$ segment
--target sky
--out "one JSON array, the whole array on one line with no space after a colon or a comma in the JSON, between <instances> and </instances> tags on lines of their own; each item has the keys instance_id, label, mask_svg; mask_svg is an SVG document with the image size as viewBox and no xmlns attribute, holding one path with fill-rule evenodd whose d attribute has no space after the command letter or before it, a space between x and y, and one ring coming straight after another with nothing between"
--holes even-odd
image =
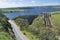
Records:
<instances>
[{"instance_id":1,"label":"sky","mask_svg":"<svg viewBox=\"0 0 60 40\"><path fill-rule=\"evenodd\" d=\"M4 8L15 7L20 7L33 6L41 6L54 5L60 5L60 0L0 0L0 8Z\"/></svg>"}]
</instances>

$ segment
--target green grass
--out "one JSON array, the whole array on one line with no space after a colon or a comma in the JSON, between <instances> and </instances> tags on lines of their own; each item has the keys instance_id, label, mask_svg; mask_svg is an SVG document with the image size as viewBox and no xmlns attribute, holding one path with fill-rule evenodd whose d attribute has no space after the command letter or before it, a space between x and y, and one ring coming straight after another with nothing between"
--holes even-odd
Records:
<instances>
[{"instance_id":1,"label":"green grass","mask_svg":"<svg viewBox=\"0 0 60 40\"><path fill-rule=\"evenodd\" d=\"M24 31L22 31L26 37L27 36L30 40L36 40L36 36L32 35L31 33L26 31L25 29Z\"/></svg>"},{"instance_id":2,"label":"green grass","mask_svg":"<svg viewBox=\"0 0 60 40\"><path fill-rule=\"evenodd\" d=\"M11 40L11 38L9 34L4 32L0 32L0 40Z\"/></svg>"},{"instance_id":3,"label":"green grass","mask_svg":"<svg viewBox=\"0 0 60 40\"><path fill-rule=\"evenodd\" d=\"M8 26L7 19L4 15L0 14L0 40L12 40L11 36L9 34L5 29L4 27L10 27ZM5 25L5 26L4 26ZM7 25L7 26L6 26Z\"/></svg>"},{"instance_id":4,"label":"green grass","mask_svg":"<svg viewBox=\"0 0 60 40\"><path fill-rule=\"evenodd\" d=\"M60 35L60 14L56 14L58 13L54 14L53 13L52 18L53 24L55 28L55 32L59 35Z\"/></svg>"},{"instance_id":5,"label":"green grass","mask_svg":"<svg viewBox=\"0 0 60 40\"><path fill-rule=\"evenodd\" d=\"M55 26L60 27L60 14L55 14L51 16L53 17L52 18L54 22Z\"/></svg>"},{"instance_id":6,"label":"green grass","mask_svg":"<svg viewBox=\"0 0 60 40\"><path fill-rule=\"evenodd\" d=\"M29 10L20 9L16 9L14 10L1 10L0 12L4 13L9 12L25 12Z\"/></svg>"},{"instance_id":7,"label":"green grass","mask_svg":"<svg viewBox=\"0 0 60 40\"><path fill-rule=\"evenodd\" d=\"M6 32L5 32L3 27L0 25L0 40L12 40L10 35Z\"/></svg>"}]
</instances>

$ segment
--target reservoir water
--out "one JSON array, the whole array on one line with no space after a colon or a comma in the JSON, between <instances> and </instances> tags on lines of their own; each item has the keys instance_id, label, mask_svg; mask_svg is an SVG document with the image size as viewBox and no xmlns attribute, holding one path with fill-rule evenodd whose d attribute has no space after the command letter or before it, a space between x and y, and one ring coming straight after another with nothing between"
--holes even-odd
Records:
<instances>
[{"instance_id":1,"label":"reservoir water","mask_svg":"<svg viewBox=\"0 0 60 40\"><path fill-rule=\"evenodd\" d=\"M13 19L20 16L25 16L29 15L27 16L32 15L32 16L35 15L39 15L44 12L53 12L60 11L59 9L56 9L52 7L34 7L30 8L23 8L24 11L25 9L29 11L20 12L8 13L4 13L5 16L10 19Z\"/></svg>"}]
</instances>

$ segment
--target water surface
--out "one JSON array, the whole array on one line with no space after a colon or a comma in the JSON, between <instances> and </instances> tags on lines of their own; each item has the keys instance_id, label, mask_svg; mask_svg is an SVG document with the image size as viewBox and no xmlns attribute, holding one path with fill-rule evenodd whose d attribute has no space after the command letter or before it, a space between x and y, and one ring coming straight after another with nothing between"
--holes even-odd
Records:
<instances>
[{"instance_id":1,"label":"water surface","mask_svg":"<svg viewBox=\"0 0 60 40\"><path fill-rule=\"evenodd\" d=\"M21 12L9 13L4 13L5 16L10 19L13 19L20 16L31 15L39 15L43 12L53 12L60 11L60 10L54 9L51 7L34 7L31 9L27 8L26 10L29 10L25 12ZM25 10L25 9L24 8L24 10Z\"/></svg>"}]
</instances>

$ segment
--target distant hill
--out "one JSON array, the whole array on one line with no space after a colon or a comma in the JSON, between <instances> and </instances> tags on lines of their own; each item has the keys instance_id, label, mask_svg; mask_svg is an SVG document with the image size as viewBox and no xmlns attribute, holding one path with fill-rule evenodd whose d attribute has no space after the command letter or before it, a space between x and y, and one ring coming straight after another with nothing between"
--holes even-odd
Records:
<instances>
[{"instance_id":1,"label":"distant hill","mask_svg":"<svg viewBox=\"0 0 60 40\"><path fill-rule=\"evenodd\" d=\"M20 10L21 13L21 10L31 10L29 9L36 10L34 9L38 10L41 10L41 12L45 12L46 9L46 13L48 9L48 12L52 12L51 11L51 10L55 10L60 11L60 5L56 5L58 6L37 6L25 7L16 7L12 8L14 7L10 8L0 8L1 11L2 9L2 12L13 12L11 11L15 12ZM50 10L50 11L49 11L49 10Z\"/></svg>"},{"instance_id":2,"label":"distant hill","mask_svg":"<svg viewBox=\"0 0 60 40\"><path fill-rule=\"evenodd\" d=\"M46 8L51 7L49 8L58 7L59 9L60 5L55 5L53 6L36 6L24 7L17 7L5 8L0 8L1 9L5 9L3 10L8 9L8 10L11 9L28 9L39 8L41 7Z\"/></svg>"}]
</instances>

